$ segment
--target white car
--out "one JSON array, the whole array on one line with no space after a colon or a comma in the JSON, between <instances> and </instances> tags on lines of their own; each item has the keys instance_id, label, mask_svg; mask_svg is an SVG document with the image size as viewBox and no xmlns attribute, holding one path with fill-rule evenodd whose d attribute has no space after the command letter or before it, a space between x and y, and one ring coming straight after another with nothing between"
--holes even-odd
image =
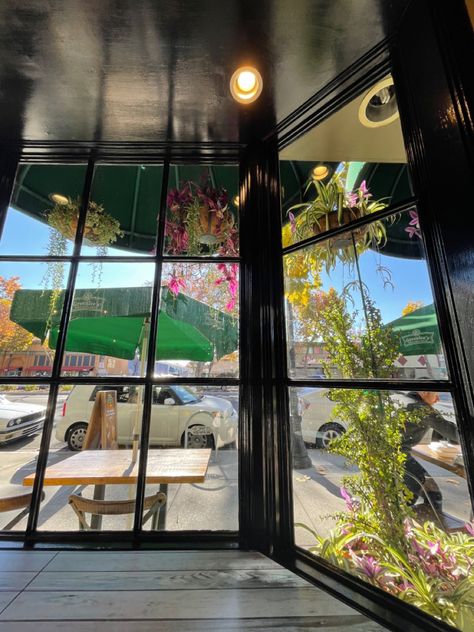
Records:
<instances>
[{"instance_id":1,"label":"white car","mask_svg":"<svg viewBox=\"0 0 474 632\"><path fill-rule=\"evenodd\" d=\"M38 405L10 401L5 395L0 395L0 445L18 439L32 435L40 431L44 424L46 411L45 407Z\"/></svg>"},{"instance_id":2,"label":"white car","mask_svg":"<svg viewBox=\"0 0 474 632\"><path fill-rule=\"evenodd\" d=\"M303 440L307 444L326 449L332 440L347 431L347 424L339 419L329 420L335 404L327 398L328 389L303 388L298 390L299 407L302 420L302 432ZM433 406L446 420L456 424L454 408L451 397L448 393L440 393L440 401ZM427 438L428 442L432 434L430 430ZM395 392L392 399L397 400Z\"/></svg>"},{"instance_id":3,"label":"white car","mask_svg":"<svg viewBox=\"0 0 474 632\"><path fill-rule=\"evenodd\" d=\"M153 398L150 429L150 445L171 446L184 446L187 438L187 447L200 448L209 447L218 448L234 444L237 438L238 416L231 402L225 399L208 395L199 396L187 386L174 385L153 386ZM76 451L81 449L87 429L96 394L100 390L115 390L117 394L117 411L118 441L120 445L131 445L133 429L137 416L141 421L143 387L135 386L113 386L75 385L63 405L62 415L56 425L56 438L67 443L70 449Z\"/></svg>"}]
</instances>

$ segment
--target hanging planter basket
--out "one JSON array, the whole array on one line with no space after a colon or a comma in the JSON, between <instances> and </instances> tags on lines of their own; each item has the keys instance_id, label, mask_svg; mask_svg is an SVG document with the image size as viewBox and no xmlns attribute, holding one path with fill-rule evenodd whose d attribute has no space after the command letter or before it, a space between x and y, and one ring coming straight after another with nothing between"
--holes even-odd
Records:
<instances>
[{"instance_id":1,"label":"hanging planter basket","mask_svg":"<svg viewBox=\"0 0 474 632\"><path fill-rule=\"evenodd\" d=\"M199 237L199 243L210 246L216 245L224 241L226 235L221 231L219 226L221 218L218 215L218 211L210 210L206 205L200 206L199 215L199 219L200 227L203 231Z\"/></svg>"}]
</instances>

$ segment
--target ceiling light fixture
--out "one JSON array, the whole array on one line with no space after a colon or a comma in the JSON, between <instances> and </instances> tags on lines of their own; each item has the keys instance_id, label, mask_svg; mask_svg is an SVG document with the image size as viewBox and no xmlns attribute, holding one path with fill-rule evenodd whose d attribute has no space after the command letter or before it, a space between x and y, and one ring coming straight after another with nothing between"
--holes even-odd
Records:
<instances>
[{"instance_id":1,"label":"ceiling light fixture","mask_svg":"<svg viewBox=\"0 0 474 632\"><path fill-rule=\"evenodd\" d=\"M328 176L329 172L329 168L325 164L321 163L315 166L312 171L312 178L315 180L319 180L317 181L323 180Z\"/></svg>"},{"instance_id":2,"label":"ceiling light fixture","mask_svg":"<svg viewBox=\"0 0 474 632\"><path fill-rule=\"evenodd\" d=\"M363 99L359 108L359 120L365 126L371 128L385 126L393 122L399 115L395 92L394 83L392 77L387 77L372 87Z\"/></svg>"},{"instance_id":3,"label":"ceiling light fixture","mask_svg":"<svg viewBox=\"0 0 474 632\"><path fill-rule=\"evenodd\" d=\"M70 202L69 201L68 197L63 195L59 193L50 193L49 197L51 201L58 205L66 205Z\"/></svg>"},{"instance_id":4,"label":"ceiling light fixture","mask_svg":"<svg viewBox=\"0 0 474 632\"><path fill-rule=\"evenodd\" d=\"M249 66L244 66L237 69L233 74L230 81L230 90L234 99L240 103L250 103L256 100L262 92L263 84L262 78L257 69Z\"/></svg>"}]
</instances>

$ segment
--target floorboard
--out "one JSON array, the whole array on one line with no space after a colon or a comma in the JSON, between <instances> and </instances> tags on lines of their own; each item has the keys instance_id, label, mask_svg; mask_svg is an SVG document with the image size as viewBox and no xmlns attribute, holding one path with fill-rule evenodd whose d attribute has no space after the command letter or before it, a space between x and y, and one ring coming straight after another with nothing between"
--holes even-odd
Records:
<instances>
[{"instance_id":1,"label":"floorboard","mask_svg":"<svg viewBox=\"0 0 474 632\"><path fill-rule=\"evenodd\" d=\"M241 551L199 551L51 552L0 550L0 632L95 632L99 629L103 632L172 632L239 630L248 632L252 630L296 632L382 632L383 628L320 589L315 587L258 553Z\"/></svg>"}]
</instances>

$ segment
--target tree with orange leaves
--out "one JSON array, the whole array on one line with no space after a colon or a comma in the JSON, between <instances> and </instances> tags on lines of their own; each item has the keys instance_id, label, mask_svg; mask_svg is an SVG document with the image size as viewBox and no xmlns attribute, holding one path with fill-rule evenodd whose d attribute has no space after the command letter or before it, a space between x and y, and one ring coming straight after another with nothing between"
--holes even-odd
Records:
<instances>
[{"instance_id":1,"label":"tree with orange leaves","mask_svg":"<svg viewBox=\"0 0 474 632\"><path fill-rule=\"evenodd\" d=\"M19 282L19 277L15 277L5 278L0 275L0 351L7 351L11 352L18 351L22 351L28 348L33 340L34 336L17 324L10 320L10 311L13 298L15 293L21 286Z\"/></svg>"},{"instance_id":2,"label":"tree with orange leaves","mask_svg":"<svg viewBox=\"0 0 474 632\"><path fill-rule=\"evenodd\" d=\"M402 316L405 316L415 311L420 308L424 305L423 301L409 301L402 311Z\"/></svg>"}]
</instances>

